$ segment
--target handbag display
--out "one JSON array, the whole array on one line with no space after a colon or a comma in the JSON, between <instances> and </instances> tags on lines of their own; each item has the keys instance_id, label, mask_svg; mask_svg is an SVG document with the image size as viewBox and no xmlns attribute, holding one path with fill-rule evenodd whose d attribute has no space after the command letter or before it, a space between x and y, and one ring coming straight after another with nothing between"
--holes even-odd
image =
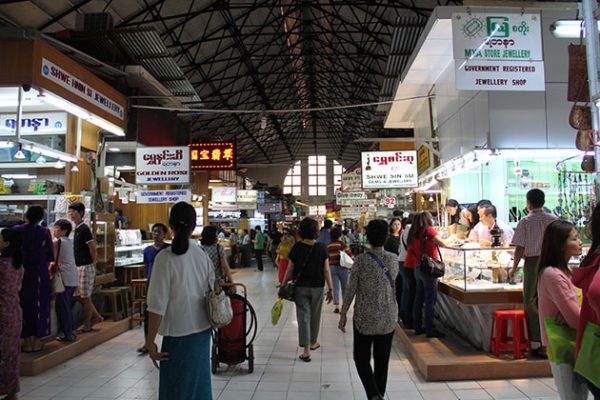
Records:
<instances>
[{"instance_id":1,"label":"handbag display","mask_svg":"<svg viewBox=\"0 0 600 400\"><path fill-rule=\"evenodd\" d=\"M600 338L597 334L600 330L600 326L588 322L585 328L575 366L574 371L580 374L597 387L600 387L600 365Z\"/></svg>"},{"instance_id":2,"label":"handbag display","mask_svg":"<svg viewBox=\"0 0 600 400\"><path fill-rule=\"evenodd\" d=\"M580 40L579 44L570 44L568 47L568 55L569 59L568 70L568 91L567 100L574 102L589 102L589 93L587 67L586 47L583 43L583 30L580 31Z\"/></svg>"},{"instance_id":3,"label":"handbag display","mask_svg":"<svg viewBox=\"0 0 600 400\"><path fill-rule=\"evenodd\" d=\"M580 130L577 132L575 144L577 149L583 151L589 151L593 150L593 136L594 130Z\"/></svg>"},{"instance_id":4,"label":"handbag display","mask_svg":"<svg viewBox=\"0 0 600 400\"><path fill-rule=\"evenodd\" d=\"M344 268L351 269L353 265L354 261L344 250L340 250L340 266Z\"/></svg>"},{"instance_id":5,"label":"handbag display","mask_svg":"<svg viewBox=\"0 0 600 400\"><path fill-rule=\"evenodd\" d=\"M588 130L592 129L592 118L591 111L590 107L586 104L582 105L575 103L572 107L569 117L569 123L572 128L579 130Z\"/></svg>"},{"instance_id":6,"label":"handbag display","mask_svg":"<svg viewBox=\"0 0 600 400\"><path fill-rule=\"evenodd\" d=\"M295 281L289 280L289 281L284 284L282 284L278 291L278 297L282 298L282 299L290 301L295 301L295 282L299 280L302 273L306 265L310 258L314 248L314 244L304 262L302 267L299 271Z\"/></svg>"},{"instance_id":7,"label":"handbag display","mask_svg":"<svg viewBox=\"0 0 600 400\"><path fill-rule=\"evenodd\" d=\"M436 259L427 255L426 250L426 242L428 238L426 234L423 240L422 253L420 262L418 266L419 270L425 275L432 278L440 278L444 276L445 272L445 264L442 259L441 252L439 252L439 248L436 243L436 248L438 248L438 253L440 256L440 260L436 260Z\"/></svg>"},{"instance_id":8,"label":"handbag display","mask_svg":"<svg viewBox=\"0 0 600 400\"><path fill-rule=\"evenodd\" d=\"M224 289L222 289L220 285L215 285L217 289L213 290L212 286L209 282L209 290L205 297L207 316L212 327L216 329L221 328L231 323L233 316L233 311L230 298Z\"/></svg>"},{"instance_id":9,"label":"handbag display","mask_svg":"<svg viewBox=\"0 0 600 400\"><path fill-rule=\"evenodd\" d=\"M60 256L61 242L62 242L59 237L58 242L58 246L57 253L54 264L55 272L51 282L51 295L55 295L60 294L65 292L65 287L60 273L58 261Z\"/></svg>"},{"instance_id":10,"label":"handbag display","mask_svg":"<svg viewBox=\"0 0 600 400\"><path fill-rule=\"evenodd\" d=\"M591 173L596 171L595 170L595 157L592 155L584 155L581 163L581 167L582 171Z\"/></svg>"}]
</instances>

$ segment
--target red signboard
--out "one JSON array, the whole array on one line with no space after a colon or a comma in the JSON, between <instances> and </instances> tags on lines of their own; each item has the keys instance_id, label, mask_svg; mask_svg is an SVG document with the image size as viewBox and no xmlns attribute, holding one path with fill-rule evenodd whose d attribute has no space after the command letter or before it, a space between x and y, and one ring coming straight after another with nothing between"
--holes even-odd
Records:
<instances>
[{"instance_id":1,"label":"red signboard","mask_svg":"<svg viewBox=\"0 0 600 400\"><path fill-rule=\"evenodd\" d=\"M190 144L190 165L192 170L215 169L235 169L236 165L236 155L234 142L211 142L209 143L200 143Z\"/></svg>"}]
</instances>

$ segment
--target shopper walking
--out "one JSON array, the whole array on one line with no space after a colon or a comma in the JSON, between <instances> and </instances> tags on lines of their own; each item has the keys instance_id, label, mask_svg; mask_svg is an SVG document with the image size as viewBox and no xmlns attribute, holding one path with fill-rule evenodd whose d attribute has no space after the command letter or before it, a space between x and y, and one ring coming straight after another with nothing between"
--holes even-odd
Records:
<instances>
[{"instance_id":1,"label":"shopper walking","mask_svg":"<svg viewBox=\"0 0 600 400\"><path fill-rule=\"evenodd\" d=\"M257 225L255 228L255 235L253 240L252 238L253 247L256 260L257 264L257 268L259 271L263 271L263 260L262 258L265 246L265 239L266 241L265 235L261 232L261 227Z\"/></svg>"},{"instance_id":2,"label":"shopper walking","mask_svg":"<svg viewBox=\"0 0 600 400\"><path fill-rule=\"evenodd\" d=\"M17 400L17 394L20 390L20 335L22 328L22 312L19 300L19 294L24 274L22 251L22 246L20 238L20 233L12 229L1 229L0 234L0 327L0 383L0 397L6 396L4 400Z\"/></svg>"},{"instance_id":3,"label":"shopper walking","mask_svg":"<svg viewBox=\"0 0 600 400\"><path fill-rule=\"evenodd\" d=\"M242 254L241 255L241 268L249 268L251 265L251 256L252 252L251 250L252 246L250 233L248 229L244 229L244 234L242 238L241 249Z\"/></svg>"},{"instance_id":4,"label":"shopper walking","mask_svg":"<svg viewBox=\"0 0 600 400\"><path fill-rule=\"evenodd\" d=\"M71 305L73 296L78 286L79 278L73 251L73 245L70 239L68 238L72 230L72 225L67 219L59 219L54 224L53 234L55 239L54 242L54 251L56 258L51 269L53 274L58 271L66 291L56 294L55 299L55 309L58 321L63 333L56 339L65 342L75 342L74 326L74 322Z\"/></svg>"},{"instance_id":5,"label":"shopper walking","mask_svg":"<svg viewBox=\"0 0 600 400\"><path fill-rule=\"evenodd\" d=\"M168 229L163 223L157 223L152 226L151 232L153 241L153 244L145 248L143 252L143 261L146 271L147 285L149 285L151 278L155 257L163 250L171 246L165 240L168 233ZM147 309L147 304L144 304L144 339L146 339L148 334L148 321L149 315ZM138 352L144 354L148 352L146 347L144 345L137 349Z\"/></svg>"},{"instance_id":6,"label":"shopper walking","mask_svg":"<svg viewBox=\"0 0 600 400\"><path fill-rule=\"evenodd\" d=\"M326 219L324 222L324 224L319 233L316 241L325 245L328 245L331 239L330 240L330 235L331 229L333 225L333 221Z\"/></svg>"},{"instance_id":7,"label":"shopper walking","mask_svg":"<svg viewBox=\"0 0 600 400\"><path fill-rule=\"evenodd\" d=\"M190 236L196 225L196 213L192 206L184 202L179 202L172 207L169 219L169 223L174 234L171 247L160 252L155 260L147 298L149 317L149 328L145 346L156 367L160 362L159 383L159 400L212 399L210 364L210 351L211 331L204 300L215 280L214 269L210 258ZM158 333L163 336L162 345L159 353L155 340Z\"/></svg>"},{"instance_id":8,"label":"shopper walking","mask_svg":"<svg viewBox=\"0 0 600 400\"><path fill-rule=\"evenodd\" d=\"M94 305L91 298L95 284L97 248L91 231L89 227L83 220L85 213L85 207L83 203L79 202L75 202L68 206L68 214L70 218L76 226L74 234L73 247L75 260L79 276L79 283L76 295L77 299L82 303L84 315L82 325L78 330L79 334L92 331L94 325L103 321L103 317L99 314Z\"/></svg>"},{"instance_id":9,"label":"shopper walking","mask_svg":"<svg viewBox=\"0 0 600 400\"><path fill-rule=\"evenodd\" d=\"M32 205L27 210L25 215L26 223L13 228L20 232L22 237L22 247L24 274L22 286L20 292L20 302L23 314L23 325L21 335L24 352L34 352L43 350L43 345L40 338L50 335L50 290L49 263L54 260L50 230L39 225L44 216L44 209L38 205Z\"/></svg>"},{"instance_id":10,"label":"shopper walking","mask_svg":"<svg viewBox=\"0 0 600 400\"><path fill-rule=\"evenodd\" d=\"M215 280L214 285L215 287L225 282L233 282L233 278L229 266L224 248L218 244L217 233L217 229L214 225L210 225L203 228L200 241L202 249L205 251L211 260L215 271Z\"/></svg>"},{"instance_id":11,"label":"shopper walking","mask_svg":"<svg viewBox=\"0 0 600 400\"><path fill-rule=\"evenodd\" d=\"M572 270L573 275L572 280L575 286L582 289L582 303L578 328L576 347L576 356L579 356L583 335L589 322L600 326L600 218L600 203L598 203L593 211L591 221L591 230L592 242L589 250L580 267ZM587 380L588 387L594 396L594 400L600 400L600 387ZM600 335L600 332L596 332L596 336Z\"/></svg>"},{"instance_id":12,"label":"shopper walking","mask_svg":"<svg viewBox=\"0 0 600 400\"><path fill-rule=\"evenodd\" d=\"M539 314L539 322L541 329L541 339L543 346L548 346L548 340L544 323L545 318L556 318L558 323L563 321L570 327L576 329L579 323L580 309L577 292L570 279L571 272L567 264L572 257L581 256L582 243L573 224L566 221L554 221L547 226L544 233L539 260L536 269L537 290L533 300ZM578 382L574 377L573 365L563 362L559 364L555 360L551 360L550 364L555 383L559 393L561 400L586 400L588 396L587 385Z\"/></svg>"},{"instance_id":13,"label":"shopper walking","mask_svg":"<svg viewBox=\"0 0 600 400\"><path fill-rule=\"evenodd\" d=\"M408 234L408 250L404 268L413 268L416 282L416 292L413 310L413 322L416 335L426 333L427 338L442 338L446 335L434 327L434 309L437 297L437 289L438 279L427 275L422 272L417 268L424 250L428 256L439 260L440 258L437 246L447 247L446 241L440 238L437 232L433 227L433 220L431 214L425 211L415 215L414 219ZM422 325L423 317L423 309L424 307L425 326Z\"/></svg>"},{"instance_id":14,"label":"shopper walking","mask_svg":"<svg viewBox=\"0 0 600 400\"><path fill-rule=\"evenodd\" d=\"M336 227L330 230L331 240L327 247L329 264L333 283L333 295L334 313L340 313L339 306L340 289L341 287L342 301L346 291L348 277L350 273L350 269L341 265L340 261L341 257L341 252L345 252L349 256L353 258L354 257L351 251L347 245L341 241L341 237L342 233L341 229Z\"/></svg>"},{"instance_id":15,"label":"shopper walking","mask_svg":"<svg viewBox=\"0 0 600 400\"><path fill-rule=\"evenodd\" d=\"M328 304L332 302L332 282L328 259L327 247L321 243L316 243L318 225L314 219L306 218L301 221L299 227L300 241L295 244L289 255L290 262L282 283L283 285L292 279L295 283L295 301L298 326L299 345L304 348L299 358L306 363L311 361L311 352L319 348L318 336L319 332L323 300L324 296ZM327 284L328 289L325 295L323 287Z\"/></svg>"},{"instance_id":16,"label":"shopper walking","mask_svg":"<svg viewBox=\"0 0 600 400\"><path fill-rule=\"evenodd\" d=\"M276 253L277 255L276 260L278 267L278 285L280 286L284 278L289 262L289 254L294 244L294 239L292 235L291 236L288 228L284 228L282 237L280 243L277 248Z\"/></svg>"},{"instance_id":17,"label":"shopper walking","mask_svg":"<svg viewBox=\"0 0 600 400\"><path fill-rule=\"evenodd\" d=\"M383 220L371 220L367 226L366 231L367 239L371 247L369 252L357 255L350 278L348 288L344 297L343 306L340 314L339 329L344 332L347 321L347 311L356 297L353 320L354 335L353 346L353 355L356 368L369 400L385 398L389 360L398 312L394 284L398 271L397 256L384 250L383 246L388 232L388 223ZM371 368L371 352L373 352L374 368Z\"/></svg>"},{"instance_id":18,"label":"shopper walking","mask_svg":"<svg viewBox=\"0 0 600 400\"><path fill-rule=\"evenodd\" d=\"M554 215L546 212L543 207L545 203L545 195L543 191L539 189L530 189L526 195L526 200L528 215L521 219L518 223L511 242L515 247L513 263L510 275L514 277L521 259L525 258L523 270L523 286L524 308L526 313L530 337L531 341L542 346L539 317L533 302L533 298L537 290L536 277L536 270L541 250L544 231L549 224L557 219ZM535 351L541 355L545 355L545 348L541 347Z\"/></svg>"}]
</instances>

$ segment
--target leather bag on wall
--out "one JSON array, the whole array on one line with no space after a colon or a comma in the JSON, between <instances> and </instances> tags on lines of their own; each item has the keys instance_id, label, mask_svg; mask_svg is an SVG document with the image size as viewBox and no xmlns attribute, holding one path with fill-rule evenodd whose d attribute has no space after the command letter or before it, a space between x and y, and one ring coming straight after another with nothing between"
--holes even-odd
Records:
<instances>
[{"instance_id":1,"label":"leather bag on wall","mask_svg":"<svg viewBox=\"0 0 600 400\"><path fill-rule=\"evenodd\" d=\"M574 102L589 102L589 93L586 56L586 47L583 43L583 30L580 31L580 40L579 44L569 44L568 49L569 62L568 69L568 93L567 100Z\"/></svg>"},{"instance_id":2,"label":"leather bag on wall","mask_svg":"<svg viewBox=\"0 0 600 400\"><path fill-rule=\"evenodd\" d=\"M576 136L576 140L575 144L577 149L583 151L591 151L593 148L593 130L579 130Z\"/></svg>"},{"instance_id":3,"label":"leather bag on wall","mask_svg":"<svg viewBox=\"0 0 600 400\"><path fill-rule=\"evenodd\" d=\"M595 159L593 155L585 155L582 160L581 167L582 170L590 173L595 172Z\"/></svg>"},{"instance_id":4,"label":"leather bag on wall","mask_svg":"<svg viewBox=\"0 0 600 400\"><path fill-rule=\"evenodd\" d=\"M569 123L574 129L581 130L590 130L592 127L592 120L591 109L587 104L583 105L575 103L572 107L569 117Z\"/></svg>"}]
</instances>

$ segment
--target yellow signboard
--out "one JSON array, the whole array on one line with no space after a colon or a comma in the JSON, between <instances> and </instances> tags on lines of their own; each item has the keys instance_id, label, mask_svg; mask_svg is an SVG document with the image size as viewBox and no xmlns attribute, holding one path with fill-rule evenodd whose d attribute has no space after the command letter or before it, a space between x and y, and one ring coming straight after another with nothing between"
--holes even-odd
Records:
<instances>
[{"instance_id":1,"label":"yellow signboard","mask_svg":"<svg viewBox=\"0 0 600 400\"><path fill-rule=\"evenodd\" d=\"M417 151L417 168L418 174L421 174L427 170L431 167L431 163L430 150L427 145L421 145Z\"/></svg>"}]
</instances>

